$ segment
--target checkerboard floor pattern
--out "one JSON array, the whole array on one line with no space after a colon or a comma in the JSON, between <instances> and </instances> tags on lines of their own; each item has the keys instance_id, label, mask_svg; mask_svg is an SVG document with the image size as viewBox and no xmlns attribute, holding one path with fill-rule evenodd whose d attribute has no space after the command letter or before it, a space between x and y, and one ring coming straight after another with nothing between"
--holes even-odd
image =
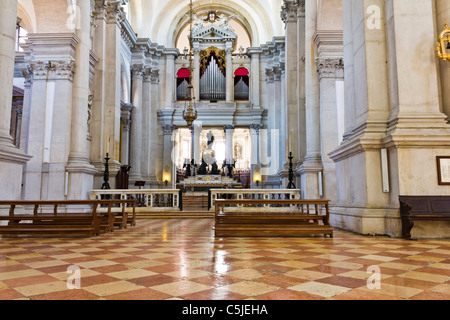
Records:
<instances>
[{"instance_id":1,"label":"checkerboard floor pattern","mask_svg":"<svg viewBox=\"0 0 450 320\"><path fill-rule=\"evenodd\" d=\"M318 300L322 299L345 300L386 300L397 299L420 300L450 300L450 240L430 240L412 241L382 237L367 237L335 230L334 238L313 237L309 238L235 238L215 239L213 235L214 219L155 219L150 220L138 220L137 226L92 238L38 238L32 239L2 238L0 242L0 300L28 299L39 300L112 300L158 300L173 299L196 300ZM81 272L80 289L69 290L67 284L71 273L67 272L69 266L77 266ZM370 289L366 282L373 273L368 273L368 266L377 266L380 271L380 289Z\"/></svg>"}]
</instances>

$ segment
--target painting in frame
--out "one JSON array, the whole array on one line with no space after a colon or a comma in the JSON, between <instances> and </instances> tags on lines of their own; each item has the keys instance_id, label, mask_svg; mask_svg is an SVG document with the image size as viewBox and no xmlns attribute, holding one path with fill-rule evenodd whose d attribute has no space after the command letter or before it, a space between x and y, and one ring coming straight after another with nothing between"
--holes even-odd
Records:
<instances>
[{"instance_id":1,"label":"painting in frame","mask_svg":"<svg viewBox=\"0 0 450 320\"><path fill-rule=\"evenodd\" d=\"M438 179L439 185L450 185L450 156L438 156L437 159Z\"/></svg>"}]
</instances>

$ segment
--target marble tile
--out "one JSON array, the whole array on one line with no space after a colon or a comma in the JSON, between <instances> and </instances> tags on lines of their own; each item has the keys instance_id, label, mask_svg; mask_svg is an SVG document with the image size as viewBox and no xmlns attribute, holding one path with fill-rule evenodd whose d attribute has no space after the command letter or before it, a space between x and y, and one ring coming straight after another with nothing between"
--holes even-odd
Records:
<instances>
[{"instance_id":1,"label":"marble tile","mask_svg":"<svg viewBox=\"0 0 450 320\"><path fill-rule=\"evenodd\" d=\"M334 238L231 238L215 239L211 231L214 223L213 219L150 219L138 221L138 226L88 239L40 238L32 239L3 239L0 243L0 300L30 299L37 300L244 300L392 300L398 299L419 300L450 300L450 240L432 240L408 241L383 237L365 237L336 230ZM81 270L80 289L68 290L66 282L69 276L66 269L72 265L80 266ZM366 271L370 265L379 266L380 272L381 288L372 290L367 287L367 281L371 274Z\"/></svg>"}]
</instances>

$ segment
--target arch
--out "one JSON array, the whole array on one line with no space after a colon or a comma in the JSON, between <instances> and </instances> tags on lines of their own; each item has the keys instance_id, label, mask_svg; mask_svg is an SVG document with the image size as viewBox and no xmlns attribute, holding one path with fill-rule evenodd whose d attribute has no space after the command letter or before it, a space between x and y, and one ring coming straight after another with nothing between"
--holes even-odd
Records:
<instances>
[{"instance_id":1,"label":"arch","mask_svg":"<svg viewBox=\"0 0 450 320\"><path fill-rule=\"evenodd\" d=\"M177 72L177 78L189 78L190 74L190 73L189 69L185 67L181 67Z\"/></svg>"},{"instance_id":2,"label":"arch","mask_svg":"<svg viewBox=\"0 0 450 320\"><path fill-rule=\"evenodd\" d=\"M176 74L177 80L176 78L177 84L177 89L176 87L177 93L177 101L183 101L187 99L186 94L191 74L190 70L189 69L185 67L180 67L182 68L179 68Z\"/></svg>"},{"instance_id":3,"label":"arch","mask_svg":"<svg viewBox=\"0 0 450 320\"><path fill-rule=\"evenodd\" d=\"M17 14L20 19L22 20L20 25L23 28L29 33L34 33L36 30L36 21L34 7L32 0L19 0L18 3L18 10Z\"/></svg>"},{"instance_id":4,"label":"arch","mask_svg":"<svg viewBox=\"0 0 450 320\"><path fill-rule=\"evenodd\" d=\"M237 19L248 31L252 46L257 46L270 40L274 35L275 30L283 30L281 20L279 19L279 8L273 8L273 1L265 0L249 3L247 1L227 0L220 1L220 4L213 4L208 0L200 0L194 2L194 11L197 12L212 10L218 10L224 13L237 15ZM142 19L140 25L134 25L140 37L147 37L158 43L167 47L175 47L178 34L188 23L189 4L181 0L170 0L165 2L164 6L158 7L153 0L145 3L141 2L131 3L132 7L135 6L133 12L139 12L140 15L147 14L146 19ZM278 15L275 16L272 10L278 10ZM136 6L141 6L141 10L137 10Z\"/></svg>"},{"instance_id":5,"label":"arch","mask_svg":"<svg viewBox=\"0 0 450 320\"><path fill-rule=\"evenodd\" d=\"M243 67L239 67L234 71L234 75L237 76L249 76L249 70L247 68Z\"/></svg>"},{"instance_id":6,"label":"arch","mask_svg":"<svg viewBox=\"0 0 450 320\"><path fill-rule=\"evenodd\" d=\"M237 101L246 101L250 99L250 95L249 81L250 83L249 70L246 68L241 66L236 69L233 74L234 74L234 100Z\"/></svg>"}]
</instances>

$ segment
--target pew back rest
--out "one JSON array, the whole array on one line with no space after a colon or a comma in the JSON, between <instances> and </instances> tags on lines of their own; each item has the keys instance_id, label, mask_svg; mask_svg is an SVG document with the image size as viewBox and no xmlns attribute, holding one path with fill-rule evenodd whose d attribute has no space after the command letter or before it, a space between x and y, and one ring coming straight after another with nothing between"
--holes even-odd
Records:
<instances>
[{"instance_id":1,"label":"pew back rest","mask_svg":"<svg viewBox=\"0 0 450 320\"><path fill-rule=\"evenodd\" d=\"M450 217L450 196L399 196L400 204L400 211L402 217L419 218L431 218L446 217Z\"/></svg>"}]
</instances>

